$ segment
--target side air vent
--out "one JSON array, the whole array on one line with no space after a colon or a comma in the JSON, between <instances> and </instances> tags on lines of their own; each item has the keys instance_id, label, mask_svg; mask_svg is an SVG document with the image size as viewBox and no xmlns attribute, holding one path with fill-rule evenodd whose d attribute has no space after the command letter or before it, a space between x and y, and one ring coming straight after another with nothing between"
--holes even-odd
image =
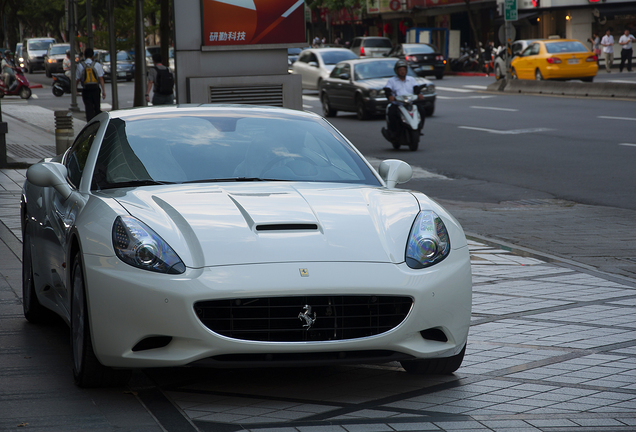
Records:
<instances>
[{"instance_id":1,"label":"side air vent","mask_svg":"<svg viewBox=\"0 0 636 432\"><path fill-rule=\"evenodd\" d=\"M271 85L240 87L210 87L210 103L248 104L283 107L283 84L273 84Z\"/></svg>"},{"instance_id":2,"label":"side air vent","mask_svg":"<svg viewBox=\"0 0 636 432\"><path fill-rule=\"evenodd\" d=\"M280 231L301 230L310 230L314 231L318 229L318 226L315 224L271 224L269 225L260 225L256 226L256 231Z\"/></svg>"}]
</instances>

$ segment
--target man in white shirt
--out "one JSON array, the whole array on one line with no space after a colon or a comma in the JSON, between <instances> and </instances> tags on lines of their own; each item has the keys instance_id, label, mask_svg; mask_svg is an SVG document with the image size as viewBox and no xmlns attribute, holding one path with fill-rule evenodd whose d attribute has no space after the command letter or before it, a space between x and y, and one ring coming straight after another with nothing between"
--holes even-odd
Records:
<instances>
[{"instance_id":1,"label":"man in white shirt","mask_svg":"<svg viewBox=\"0 0 636 432\"><path fill-rule=\"evenodd\" d=\"M104 74L101 63L93 61L94 51L92 48L86 48L84 52L85 61L79 63L76 70L77 76L77 84L81 82L83 87L82 92L82 99L85 105L86 119L87 122L97 115L101 113L100 100L100 86L102 99L106 98L104 79Z\"/></svg>"},{"instance_id":2,"label":"man in white shirt","mask_svg":"<svg viewBox=\"0 0 636 432\"><path fill-rule=\"evenodd\" d=\"M605 59L605 67L607 73L611 73L611 68L613 63L614 55L613 56L614 50L613 46L614 44L614 39L611 34L611 30L607 29L605 34L601 40L602 49L604 53Z\"/></svg>"},{"instance_id":3,"label":"man in white shirt","mask_svg":"<svg viewBox=\"0 0 636 432\"><path fill-rule=\"evenodd\" d=\"M630 29L625 29L624 33L619 39L619 44L622 45L621 55L620 70L622 73L625 62L627 61L627 68L628 72L632 72L632 58L633 54L632 41L636 40L634 36L630 34Z\"/></svg>"},{"instance_id":4,"label":"man in white shirt","mask_svg":"<svg viewBox=\"0 0 636 432\"><path fill-rule=\"evenodd\" d=\"M391 102L395 101L396 96L409 95L414 95L414 87L418 85L417 81L413 77L408 75L408 65L405 61L400 59L396 62L394 69L397 75L390 78L384 88L390 89L390 93L387 98ZM382 128L382 132L385 137L389 141L395 137L399 129L400 117L397 105L391 104L389 108L388 116L389 120L389 129ZM425 111L421 104L416 104L421 118L418 130L421 130L424 124ZM421 100L424 98L422 94L418 94L418 99Z\"/></svg>"}]
</instances>

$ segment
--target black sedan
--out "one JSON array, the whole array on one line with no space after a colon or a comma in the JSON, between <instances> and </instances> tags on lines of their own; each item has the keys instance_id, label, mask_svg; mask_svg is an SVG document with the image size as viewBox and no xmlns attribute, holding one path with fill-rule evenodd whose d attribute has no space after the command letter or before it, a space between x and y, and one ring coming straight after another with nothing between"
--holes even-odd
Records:
<instances>
[{"instance_id":1,"label":"black sedan","mask_svg":"<svg viewBox=\"0 0 636 432\"><path fill-rule=\"evenodd\" d=\"M329 77L323 80L319 91L323 109L323 115L327 117L335 116L338 110L356 112L358 119L364 120L373 115L384 114L388 101L383 90L387 83L388 79L395 75L394 68L397 58L373 58L371 59L357 59L340 62L334 68ZM408 74L415 77L418 85L424 85L422 91L426 115L430 116L434 114L436 94L435 85L423 78L417 77L413 71L409 68Z\"/></svg>"},{"instance_id":2,"label":"black sedan","mask_svg":"<svg viewBox=\"0 0 636 432\"><path fill-rule=\"evenodd\" d=\"M50 44L48 50L44 57L44 63L45 73L47 77L51 78L53 73L63 73L63 62L66 56L66 51L70 49L70 44Z\"/></svg>"},{"instance_id":3,"label":"black sedan","mask_svg":"<svg viewBox=\"0 0 636 432\"><path fill-rule=\"evenodd\" d=\"M389 52L388 56L397 58L404 59L415 72L420 76L429 76L433 75L438 79L442 79L444 75L444 71L446 66L446 61L443 55L432 45L424 43L419 43L415 44L401 44L396 46Z\"/></svg>"},{"instance_id":4,"label":"black sedan","mask_svg":"<svg viewBox=\"0 0 636 432\"><path fill-rule=\"evenodd\" d=\"M128 52L121 50L123 51L118 51L116 61L116 79L124 79L127 81L131 81L134 77L134 59ZM100 50L96 50L95 59L97 62L101 63L104 71L104 80L110 80L113 74L111 67L110 54L108 51Z\"/></svg>"}]
</instances>

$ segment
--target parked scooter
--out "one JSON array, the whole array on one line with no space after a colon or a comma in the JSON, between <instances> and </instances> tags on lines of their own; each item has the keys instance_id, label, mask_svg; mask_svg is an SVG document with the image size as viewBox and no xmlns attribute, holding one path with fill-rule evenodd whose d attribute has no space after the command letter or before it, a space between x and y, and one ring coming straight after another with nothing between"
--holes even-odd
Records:
<instances>
[{"instance_id":1,"label":"parked scooter","mask_svg":"<svg viewBox=\"0 0 636 432\"><path fill-rule=\"evenodd\" d=\"M62 97L65 93L70 94L71 92L71 82L69 77L62 73L52 75L53 80L52 89L52 93L57 97ZM78 94L81 93L81 88L77 89Z\"/></svg>"},{"instance_id":2,"label":"parked scooter","mask_svg":"<svg viewBox=\"0 0 636 432\"><path fill-rule=\"evenodd\" d=\"M392 143L394 149L398 149L403 145L408 146L411 151L415 151L418 149L420 137L420 130L421 117L416 103L419 94L421 90L421 86L414 86L414 94L410 95L397 96L394 101L387 105L386 110L386 117L387 127L383 131L384 138ZM389 129L389 109L392 103L397 106L401 121L397 132L394 138L390 139L384 131ZM385 88L385 93L390 94L390 89Z\"/></svg>"},{"instance_id":3,"label":"parked scooter","mask_svg":"<svg viewBox=\"0 0 636 432\"><path fill-rule=\"evenodd\" d=\"M26 77L22 68L16 66L15 71L15 80L8 88L2 79L0 79L0 99L6 95L18 95L24 99L29 99L33 93L29 87L29 83Z\"/></svg>"}]
</instances>

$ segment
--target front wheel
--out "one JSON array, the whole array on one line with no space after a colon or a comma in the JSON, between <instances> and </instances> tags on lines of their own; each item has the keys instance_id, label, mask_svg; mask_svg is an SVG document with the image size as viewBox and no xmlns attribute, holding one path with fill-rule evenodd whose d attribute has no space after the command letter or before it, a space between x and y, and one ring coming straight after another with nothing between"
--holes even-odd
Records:
<instances>
[{"instance_id":1,"label":"front wheel","mask_svg":"<svg viewBox=\"0 0 636 432\"><path fill-rule=\"evenodd\" d=\"M437 80L442 80L444 76L444 74L442 73L438 73L440 74L436 74L435 76Z\"/></svg>"},{"instance_id":2,"label":"front wheel","mask_svg":"<svg viewBox=\"0 0 636 432\"><path fill-rule=\"evenodd\" d=\"M20 97L23 99L28 99L31 97L32 93L30 88L26 87L22 87L19 92Z\"/></svg>"},{"instance_id":3,"label":"front wheel","mask_svg":"<svg viewBox=\"0 0 636 432\"><path fill-rule=\"evenodd\" d=\"M333 117L337 115L337 110L336 110L331 107L328 95L324 92L321 98L322 106L323 117Z\"/></svg>"},{"instance_id":4,"label":"front wheel","mask_svg":"<svg viewBox=\"0 0 636 432\"><path fill-rule=\"evenodd\" d=\"M420 137L420 134L418 130L410 130L406 131L408 142L409 149L412 151L416 151L418 149Z\"/></svg>"},{"instance_id":5,"label":"front wheel","mask_svg":"<svg viewBox=\"0 0 636 432\"><path fill-rule=\"evenodd\" d=\"M435 111L435 107L434 105L425 109L425 115L428 117L434 116L433 115Z\"/></svg>"},{"instance_id":6,"label":"front wheel","mask_svg":"<svg viewBox=\"0 0 636 432\"><path fill-rule=\"evenodd\" d=\"M455 372L460 366L464 357L466 349L466 345L465 344L462 350L458 355L446 358L421 359L413 360L406 360L400 362L405 371L412 374L429 375L449 375Z\"/></svg>"},{"instance_id":7,"label":"front wheel","mask_svg":"<svg viewBox=\"0 0 636 432\"><path fill-rule=\"evenodd\" d=\"M64 90L59 87L54 85L52 88L52 92L56 97L60 97L64 95Z\"/></svg>"},{"instance_id":8,"label":"front wheel","mask_svg":"<svg viewBox=\"0 0 636 432\"><path fill-rule=\"evenodd\" d=\"M86 388L91 387L119 387L127 384L132 372L128 370L115 370L101 364L95 355L92 344L89 316L86 297L86 290L80 254L78 253L74 258L72 265L71 282L72 295L71 300L71 312L70 329L73 364L73 372L75 383L80 387Z\"/></svg>"},{"instance_id":9,"label":"front wheel","mask_svg":"<svg viewBox=\"0 0 636 432\"><path fill-rule=\"evenodd\" d=\"M369 114L364 102L362 98L357 96L356 101L356 113L358 120L366 120L369 118Z\"/></svg>"}]
</instances>

